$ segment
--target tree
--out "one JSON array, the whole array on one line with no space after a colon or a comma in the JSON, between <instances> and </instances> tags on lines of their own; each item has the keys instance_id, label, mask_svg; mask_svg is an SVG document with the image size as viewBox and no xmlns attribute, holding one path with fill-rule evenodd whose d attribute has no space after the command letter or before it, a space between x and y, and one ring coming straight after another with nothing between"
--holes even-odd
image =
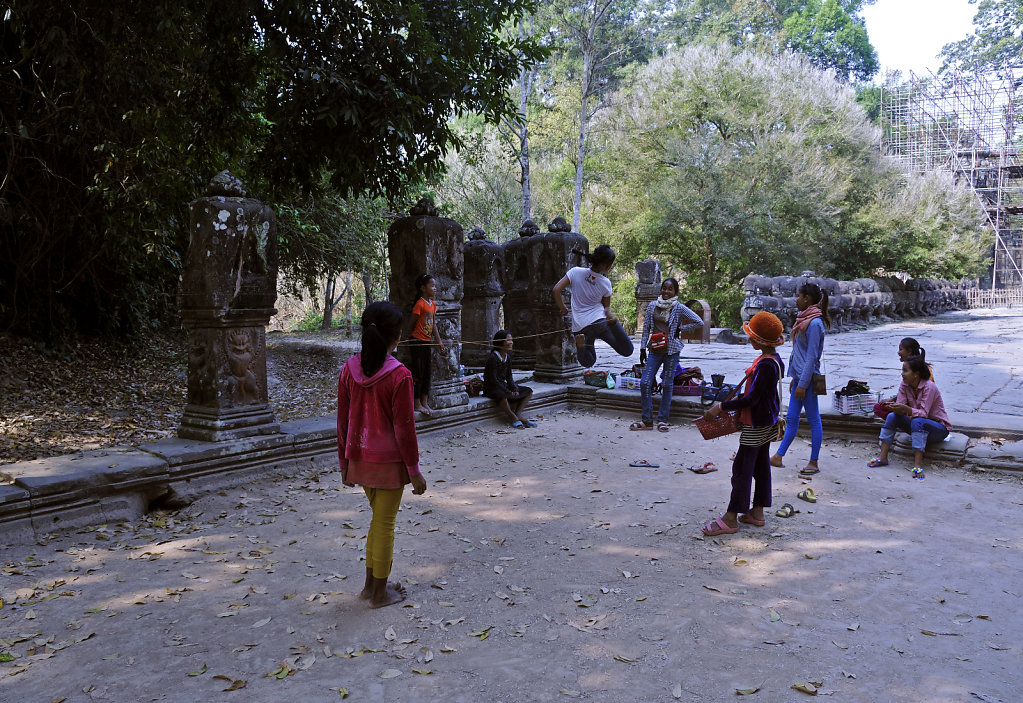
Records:
<instances>
[{"instance_id":1,"label":"tree","mask_svg":"<svg viewBox=\"0 0 1023 703\"><path fill-rule=\"evenodd\" d=\"M619 141L607 158L614 168L605 179L619 178L630 204L623 212L630 222L610 223L611 228L629 232L632 242L645 238L645 251L688 274L687 295L708 298L723 322L735 323L738 318L739 282L750 270L773 275L810 268L822 275L853 277L872 274L878 264L895 270L930 268L930 276L978 270L977 248L965 245L980 238L979 210L947 192L950 183L931 183L927 197L899 200L908 178L887 165L878 152L879 133L856 103L853 90L796 53L771 56L728 48L697 46L656 59L643 70L617 116ZM903 250L885 233L882 213L896 212L896 202L907 217L887 216L912 229L914 245ZM928 250L946 252L917 262L912 261ZM956 260L944 243L953 242L962 256Z\"/></svg>"},{"instance_id":2,"label":"tree","mask_svg":"<svg viewBox=\"0 0 1023 703\"><path fill-rule=\"evenodd\" d=\"M974 32L965 39L945 45L940 53L944 60L941 72L957 69L976 72L1001 71L1007 68L1020 68L1023 64L1023 0L969 0L979 6L973 20Z\"/></svg>"},{"instance_id":3,"label":"tree","mask_svg":"<svg viewBox=\"0 0 1023 703\"><path fill-rule=\"evenodd\" d=\"M504 241L514 236L525 217L523 200L528 190L522 182L517 182L514 163L508 158L507 143L494 127L484 125L474 121L460 128L462 148L448 155L444 177L432 185L432 195L444 215L460 222L467 231L473 227L481 228L496 241ZM522 154L516 158L522 175Z\"/></svg>"},{"instance_id":4,"label":"tree","mask_svg":"<svg viewBox=\"0 0 1023 703\"><path fill-rule=\"evenodd\" d=\"M511 111L505 89L521 68L541 55L531 40L498 36L498 29L533 7L534 0L480 0L470 3L441 0L329 0L311 5L297 0L157 0L143 5L125 0L25 0L9 7L3 21L4 64L0 73L0 134L4 141L4 171L0 176L0 326L51 337L76 327L85 331L144 329L172 310L178 269L188 239L186 206L217 171L228 166L245 180L251 193L282 203L316 188L324 173L338 194L385 194L394 198L423 178L440 172L448 145L458 142L448 118L473 111L492 123Z\"/></svg>"},{"instance_id":5,"label":"tree","mask_svg":"<svg viewBox=\"0 0 1023 703\"><path fill-rule=\"evenodd\" d=\"M833 69L838 77L844 80L868 80L878 72L879 66L877 55L869 40L863 19L857 16L836 0L808 0L803 7L785 17L783 24L788 46L792 50L806 55L813 64L823 69Z\"/></svg>"},{"instance_id":6,"label":"tree","mask_svg":"<svg viewBox=\"0 0 1023 703\"><path fill-rule=\"evenodd\" d=\"M339 293L341 273L354 271L369 275L370 280L381 277L378 268L378 253L382 245L386 247L386 231L390 215L385 198L345 198L325 187L321 195L307 197L296 203L279 205L279 232L283 243L280 249L280 265L285 284L296 294L303 288L315 297L323 285L323 313L322 330L331 328L334 309L350 290L350 274ZM372 294L371 285L367 290L367 296Z\"/></svg>"},{"instance_id":7,"label":"tree","mask_svg":"<svg viewBox=\"0 0 1023 703\"><path fill-rule=\"evenodd\" d=\"M605 106L601 98L612 93L618 84L619 70L644 53L644 25L640 21L640 0L562 0L556 7L556 23L553 30L561 39L560 57L562 75L568 76L576 85L578 103L572 229L579 232L585 161L590 122L594 114Z\"/></svg>"}]
</instances>

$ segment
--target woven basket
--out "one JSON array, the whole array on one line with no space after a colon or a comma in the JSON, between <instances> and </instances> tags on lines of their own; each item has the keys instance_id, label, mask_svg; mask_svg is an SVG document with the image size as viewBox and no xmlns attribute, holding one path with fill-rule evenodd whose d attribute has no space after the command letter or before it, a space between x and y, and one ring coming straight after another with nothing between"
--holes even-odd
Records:
<instances>
[{"instance_id":1,"label":"woven basket","mask_svg":"<svg viewBox=\"0 0 1023 703\"><path fill-rule=\"evenodd\" d=\"M737 432L741 429L734 414L729 412L723 412L714 419L708 419L702 416L693 421L704 440L711 439L723 436Z\"/></svg>"}]
</instances>

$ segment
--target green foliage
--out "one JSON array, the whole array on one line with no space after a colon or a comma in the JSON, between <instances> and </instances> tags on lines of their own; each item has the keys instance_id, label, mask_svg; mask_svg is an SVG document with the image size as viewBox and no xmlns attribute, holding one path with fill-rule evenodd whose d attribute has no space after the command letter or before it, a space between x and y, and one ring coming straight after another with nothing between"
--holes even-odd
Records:
<instances>
[{"instance_id":1,"label":"green foliage","mask_svg":"<svg viewBox=\"0 0 1023 703\"><path fill-rule=\"evenodd\" d=\"M867 121L850 88L795 54L772 57L720 47L695 47L654 60L643 72L616 118L617 141L609 144L604 175L606 190L623 195L616 222L609 218L609 227L620 232L631 251L653 254L671 267L688 273L684 296L709 299L719 322L737 322L740 280L751 271L773 275L810 268L822 275L851 278L872 273L879 266L954 278L977 270L980 260L978 208L973 197L946 181L909 179L888 167L878 153L879 132ZM912 231L912 240L893 238L886 229L897 225Z\"/></svg>"},{"instance_id":2,"label":"green foliage","mask_svg":"<svg viewBox=\"0 0 1023 703\"><path fill-rule=\"evenodd\" d=\"M516 236L521 223L521 193L515 164L500 141L496 129L482 125L468 126L460 137L463 147L447 156L445 176L432 184L436 204L443 215L457 220L467 231L473 227L480 227L493 241L506 241Z\"/></svg>"},{"instance_id":3,"label":"green foliage","mask_svg":"<svg viewBox=\"0 0 1023 703\"><path fill-rule=\"evenodd\" d=\"M808 0L802 8L786 17L783 24L789 48L808 57L813 64L823 69L833 69L837 76L845 80L867 80L877 73L879 66L876 52L870 42L862 19L853 15L836 0Z\"/></svg>"},{"instance_id":4,"label":"green foliage","mask_svg":"<svg viewBox=\"0 0 1023 703\"><path fill-rule=\"evenodd\" d=\"M945 45L940 55L944 58L942 72L954 69L979 72L992 71L1001 72L1007 67L1020 69L1023 52L1023 0L981 0L977 4L977 12L973 19L974 32L965 39Z\"/></svg>"},{"instance_id":5,"label":"green foliage","mask_svg":"<svg viewBox=\"0 0 1023 703\"><path fill-rule=\"evenodd\" d=\"M5 144L4 171L0 178L0 326L51 338L68 332L65 319L87 332L138 330L171 314L180 262L188 241L186 206L218 170L230 168L247 182L250 193L269 201L289 202L299 193L315 192L325 174L335 194L383 193L396 198L423 177L440 172L447 146L457 139L448 118L471 111L492 122L510 110L504 89L523 65L541 54L531 40L498 36L499 27L531 8L534 0L478 0L472 4L442 0L329 0L311 5L294 0L155 0L146 4L121 0L23 0L11 6L3 18L4 69L0 74L0 128ZM288 240L285 250L301 246Z\"/></svg>"},{"instance_id":6,"label":"green foliage","mask_svg":"<svg viewBox=\"0 0 1023 703\"><path fill-rule=\"evenodd\" d=\"M328 186L320 189L317 194L298 199L292 204L281 204L276 207L278 214L280 270L286 287L296 296L302 288L315 296L322 278L336 276L342 271L370 272L376 279L382 276L382 253L386 248L386 233L390 216L386 199L364 197L345 198Z\"/></svg>"}]
</instances>

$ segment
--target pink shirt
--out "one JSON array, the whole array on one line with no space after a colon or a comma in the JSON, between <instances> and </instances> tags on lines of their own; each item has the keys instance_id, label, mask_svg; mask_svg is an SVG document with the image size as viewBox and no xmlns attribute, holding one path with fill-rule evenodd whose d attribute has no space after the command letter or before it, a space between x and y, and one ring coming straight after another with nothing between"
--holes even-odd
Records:
<instances>
[{"instance_id":1,"label":"pink shirt","mask_svg":"<svg viewBox=\"0 0 1023 703\"><path fill-rule=\"evenodd\" d=\"M951 430L952 426L945 410L940 392L934 382L930 380L920 382L916 390L904 382L900 386L897 397L897 403L908 405L911 409L911 417L916 417L928 419L941 423L947 430Z\"/></svg>"}]
</instances>

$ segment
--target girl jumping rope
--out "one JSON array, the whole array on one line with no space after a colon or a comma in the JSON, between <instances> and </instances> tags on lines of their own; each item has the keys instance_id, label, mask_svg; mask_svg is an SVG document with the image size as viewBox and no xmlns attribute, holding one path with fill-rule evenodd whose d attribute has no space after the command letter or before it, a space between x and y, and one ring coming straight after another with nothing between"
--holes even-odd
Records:
<instances>
[{"instance_id":1,"label":"girl jumping rope","mask_svg":"<svg viewBox=\"0 0 1023 703\"><path fill-rule=\"evenodd\" d=\"M613 265L616 255L612 248L605 244L597 247L591 255L576 251L590 262L590 267L572 267L553 288L554 299L564 317L568 317L570 313L566 308L562 299L562 291L571 286L571 316L577 350L578 359L581 365L588 368L593 366L596 360L594 343L597 338L606 342L621 356L631 356L634 350L632 342L610 309L612 286L606 274Z\"/></svg>"},{"instance_id":2,"label":"girl jumping rope","mask_svg":"<svg viewBox=\"0 0 1023 703\"><path fill-rule=\"evenodd\" d=\"M362 316L362 350L345 363L339 376L337 430L338 454L343 483L347 486L362 485L372 510L372 519L366 543L366 581L359 598L368 599L370 608L378 608L403 601L406 596L405 588L398 582L387 583L392 564L395 523L405 484L412 483L414 494L423 494L428 486L420 471L418 447L413 407L413 385L410 371L390 355L400 339L402 324L402 313L390 303L381 301L369 305Z\"/></svg>"},{"instance_id":3,"label":"girl jumping rope","mask_svg":"<svg viewBox=\"0 0 1023 703\"><path fill-rule=\"evenodd\" d=\"M790 388L791 393L786 420L786 433L777 451L771 458L771 466L782 467L784 456L797 434L802 410L805 409L811 432L811 452L809 460L799 474L803 478L810 478L819 472L818 460L823 438L823 430L818 401L811 384L813 375L820 373L820 365L826 331L831 325L828 294L816 284L807 282L799 288L796 303L798 314L792 327L791 336L793 346L789 361L789 376L793 378Z\"/></svg>"},{"instance_id":4,"label":"girl jumping rope","mask_svg":"<svg viewBox=\"0 0 1023 703\"><path fill-rule=\"evenodd\" d=\"M433 299L436 293L436 280L428 274L422 274L414 281L418 297L413 306L409 322L410 369L414 383L415 411L423 413L427 417L432 416L432 411L428 404L431 387L431 365L432 361L431 346L434 341L444 351L447 347L440 337L436 325L436 316L437 306Z\"/></svg>"}]
</instances>

